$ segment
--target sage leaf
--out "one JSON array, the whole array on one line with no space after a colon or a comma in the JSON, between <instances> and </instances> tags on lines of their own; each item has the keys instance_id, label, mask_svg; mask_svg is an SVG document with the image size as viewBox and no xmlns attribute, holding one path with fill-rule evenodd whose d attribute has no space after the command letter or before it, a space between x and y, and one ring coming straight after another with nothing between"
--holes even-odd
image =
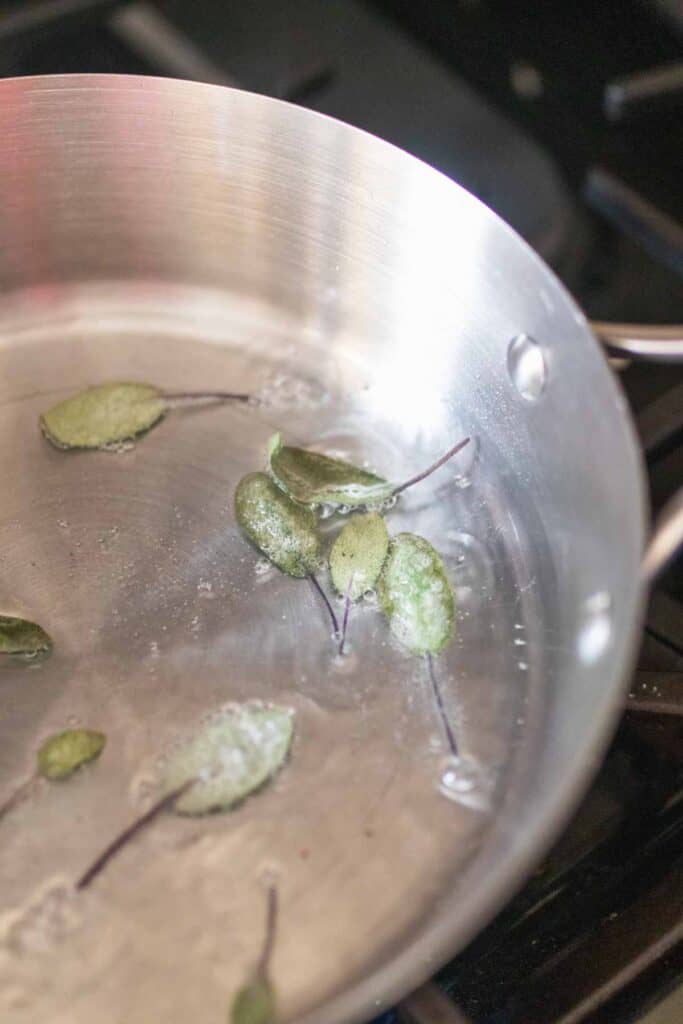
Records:
<instances>
[{"instance_id":1,"label":"sage leaf","mask_svg":"<svg viewBox=\"0 0 683 1024\"><path fill-rule=\"evenodd\" d=\"M377 475L343 460L332 458L321 453L305 449L283 445L279 432L270 439L268 453L268 469L274 481L290 498L300 504L311 507L326 505L335 508L344 507L351 508L379 506L390 497L392 488L388 482Z\"/></svg>"},{"instance_id":2,"label":"sage leaf","mask_svg":"<svg viewBox=\"0 0 683 1024\"><path fill-rule=\"evenodd\" d=\"M230 1020L231 1024L274 1024L275 1020L276 1004L274 991L266 976L258 975L253 981L242 988L237 994L233 1003Z\"/></svg>"},{"instance_id":3,"label":"sage leaf","mask_svg":"<svg viewBox=\"0 0 683 1024\"><path fill-rule=\"evenodd\" d=\"M40 425L45 436L52 444L61 449L99 449L132 439L151 428L164 416L168 406L159 389L148 384L127 382L100 385L90 388L60 403L41 416Z\"/></svg>"},{"instance_id":4,"label":"sage leaf","mask_svg":"<svg viewBox=\"0 0 683 1024\"><path fill-rule=\"evenodd\" d=\"M268 978L268 971L276 936L278 912L278 894L275 887L271 886L268 891L266 925L262 949L258 964L250 982L239 990L233 1002L230 1020L232 1024L274 1024L276 1008L275 994Z\"/></svg>"},{"instance_id":5,"label":"sage leaf","mask_svg":"<svg viewBox=\"0 0 683 1024\"><path fill-rule=\"evenodd\" d=\"M76 889L88 888L119 852L125 848L167 810L172 808L179 814L198 815L231 807L262 786L282 765L287 755L293 734L293 712L289 709L253 703L223 707L209 717L194 735L174 748L162 761L160 784L162 795L145 811L114 837L76 882ZM266 965L270 943L268 939L263 958Z\"/></svg>"},{"instance_id":6,"label":"sage leaf","mask_svg":"<svg viewBox=\"0 0 683 1024\"><path fill-rule=\"evenodd\" d=\"M263 473L252 473L243 478L235 490L235 511L238 524L256 547L284 572L295 577L304 577L313 573L321 560L322 546L316 515L311 511L295 504Z\"/></svg>"},{"instance_id":7,"label":"sage leaf","mask_svg":"<svg viewBox=\"0 0 683 1024\"><path fill-rule=\"evenodd\" d=\"M42 627L37 624L24 619L10 616L0 616L0 654L34 656L49 653L52 648L52 640Z\"/></svg>"},{"instance_id":8,"label":"sage leaf","mask_svg":"<svg viewBox=\"0 0 683 1024\"><path fill-rule=\"evenodd\" d=\"M197 815L230 808L258 789L278 771L287 756L293 736L293 711L273 705L248 704L232 705L215 712L196 734L173 751L166 760L163 776L163 789L167 792L175 791L187 781L196 781L176 799L174 809L180 814Z\"/></svg>"},{"instance_id":9,"label":"sage leaf","mask_svg":"<svg viewBox=\"0 0 683 1024\"><path fill-rule=\"evenodd\" d=\"M106 736L102 732L86 729L71 729L51 736L45 740L39 749L37 757L39 775L50 780L65 780L83 765L99 757L106 743Z\"/></svg>"},{"instance_id":10,"label":"sage leaf","mask_svg":"<svg viewBox=\"0 0 683 1024\"><path fill-rule=\"evenodd\" d=\"M107 739L103 733L86 729L75 729L58 733L47 738L41 745L37 754L37 771L16 788L0 806L0 821L7 814L26 800L32 792L40 776L51 781L66 779L84 764L98 757L105 745Z\"/></svg>"},{"instance_id":11,"label":"sage leaf","mask_svg":"<svg viewBox=\"0 0 683 1024\"><path fill-rule=\"evenodd\" d=\"M353 517L342 529L335 540L330 552L329 560L332 583L339 594L346 595L352 600L356 600L375 586L387 556L389 545L389 535L383 519L376 511Z\"/></svg>"},{"instance_id":12,"label":"sage leaf","mask_svg":"<svg viewBox=\"0 0 683 1024\"><path fill-rule=\"evenodd\" d=\"M455 609L454 598L441 558L429 542L423 538L409 533L400 533L392 540L387 559L378 582L378 594L381 606L389 619L390 628L399 641L417 655L436 654L444 648L452 635Z\"/></svg>"}]
</instances>

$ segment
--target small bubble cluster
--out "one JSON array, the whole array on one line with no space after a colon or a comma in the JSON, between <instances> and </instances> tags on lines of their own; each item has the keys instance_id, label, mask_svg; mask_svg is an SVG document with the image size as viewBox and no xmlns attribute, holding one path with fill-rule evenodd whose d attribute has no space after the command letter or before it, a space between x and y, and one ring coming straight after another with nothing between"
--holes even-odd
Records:
<instances>
[{"instance_id":1,"label":"small bubble cluster","mask_svg":"<svg viewBox=\"0 0 683 1024\"><path fill-rule=\"evenodd\" d=\"M448 799L474 810L487 811L491 809L492 799L493 779L490 773L475 759L450 754L442 763L440 768L438 786L440 793Z\"/></svg>"},{"instance_id":2,"label":"small bubble cluster","mask_svg":"<svg viewBox=\"0 0 683 1024\"><path fill-rule=\"evenodd\" d=\"M293 408L300 409L304 408L313 409L323 404L328 397L328 392L316 382L292 375L278 370L270 375L254 397L256 404L274 407L281 409Z\"/></svg>"},{"instance_id":3,"label":"small bubble cluster","mask_svg":"<svg viewBox=\"0 0 683 1024\"><path fill-rule=\"evenodd\" d=\"M80 917L73 887L67 881L60 879L53 879L30 901L16 912L8 916L2 936L2 943L11 953L20 954L49 952L80 924Z\"/></svg>"}]
</instances>

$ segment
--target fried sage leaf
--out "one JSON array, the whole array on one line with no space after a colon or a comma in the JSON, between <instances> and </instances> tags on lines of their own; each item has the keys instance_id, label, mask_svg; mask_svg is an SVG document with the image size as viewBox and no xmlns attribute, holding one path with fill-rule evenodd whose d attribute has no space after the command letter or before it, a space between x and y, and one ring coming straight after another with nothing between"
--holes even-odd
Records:
<instances>
[{"instance_id":1,"label":"fried sage leaf","mask_svg":"<svg viewBox=\"0 0 683 1024\"><path fill-rule=\"evenodd\" d=\"M305 449L283 445L281 434L276 434L270 439L268 454L268 468L272 477L281 489L295 501L306 506L316 507L322 505L353 508L379 505L391 495L392 487L387 481L377 475L343 460L332 458L321 453Z\"/></svg>"},{"instance_id":2,"label":"fried sage leaf","mask_svg":"<svg viewBox=\"0 0 683 1024\"><path fill-rule=\"evenodd\" d=\"M37 757L39 774L50 780L62 780L67 778L83 765L99 757L106 743L106 736L102 732L86 729L71 729L54 735L45 740L39 749Z\"/></svg>"},{"instance_id":3,"label":"fried sage leaf","mask_svg":"<svg viewBox=\"0 0 683 1024\"><path fill-rule=\"evenodd\" d=\"M159 781L163 793L148 809L113 838L75 883L78 890L88 888L115 857L167 810L173 808L178 814L201 815L215 810L228 809L265 784L282 765L287 755L293 735L293 710L251 702L243 705L231 705L220 709L203 722L197 732L179 745L163 760ZM270 940L265 947L263 962L266 967Z\"/></svg>"},{"instance_id":4,"label":"fried sage leaf","mask_svg":"<svg viewBox=\"0 0 683 1024\"><path fill-rule=\"evenodd\" d=\"M250 540L283 572L296 577L305 577L314 572L321 558L322 546L316 517L313 512L295 504L263 473L252 473L243 478L235 490L235 509L237 521Z\"/></svg>"},{"instance_id":5,"label":"fried sage leaf","mask_svg":"<svg viewBox=\"0 0 683 1024\"><path fill-rule=\"evenodd\" d=\"M231 1024L274 1024L275 1020L276 1004L274 991L266 976L258 975L252 982L244 986L237 994L233 1003L231 1014Z\"/></svg>"},{"instance_id":6,"label":"fried sage leaf","mask_svg":"<svg viewBox=\"0 0 683 1024\"><path fill-rule=\"evenodd\" d=\"M52 640L42 627L35 623L23 619L10 616L0 616L0 654L8 654L32 656L37 654L50 652L52 648Z\"/></svg>"},{"instance_id":7,"label":"fried sage leaf","mask_svg":"<svg viewBox=\"0 0 683 1024\"><path fill-rule=\"evenodd\" d=\"M147 384L128 382L119 382L92 387L57 405L41 416L40 425L45 436L52 444L61 449L99 449L132 439L154 426L164 415L167 410L167 403L158 388Z\"/></svg>"},{"instance_id":8,"label":"fried sage leaf","mask_svg":"<svg viewBox=\"0 0 683 1024\"><path fill-rule=\"evenodd\" d=\"M329 560L332 582L338 593L349 596L350 600L357 600L364 593L374 587L385 562L389 546L389 536L383 519L376 511L352 517L340 532L331 548Z\"/></svg>"},{"instance_id":9,"label":"fried sage leaf","mask_svg":"<svg viewBox=\"0 0 683 1024\"><path fill-rule=\"evenodd\" d=\"M418 655L437 653L443 649L452 635L455 608L453 594L441 558L428 541L414 534L400 533L392 540L388 556L378 583L378 594L381 606L388 617L391 630L402 644Z\"/></svg>"},{"instance_id":10,"label":"fried sage leaf","mask_svg":"<svg viewBox=\"0 0 683 1024\"><path fill-rule=\"evenodd\" d=\"M187 781L196 780L175 802L175 810L180 814L197 815L230 808L258 789L280 769L289 751L294 729L293 712L289 709L272 705L249 703L227 707L214 714L193 737L179 746L166 760L162 785L166 792L175 791Z\"/></svg>"}]
</instances>

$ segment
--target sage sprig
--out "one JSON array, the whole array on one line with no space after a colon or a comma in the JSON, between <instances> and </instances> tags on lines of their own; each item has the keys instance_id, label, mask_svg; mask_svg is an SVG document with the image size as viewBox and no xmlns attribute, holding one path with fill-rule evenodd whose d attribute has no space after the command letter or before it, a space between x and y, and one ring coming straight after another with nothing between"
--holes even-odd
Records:
<instances>
[{"instance_id":1,"label":"sage sprig","mask_svg":"<svg viewBox=\"0 0 683 1024\"><path fill-rule=\"evenodd\" d=\"M277 889L272 885L268 891L266 924L262 951L251 979L237 993L232 1005L230 1019L231 1024L275 1024L276 1006L275 992L269 977L269 969L276 936L278 909Z\"/></svg>"},{"instance_id":2,"label":"sage sprig","mask_svg":"<svg viewBox=\"0 0 683 1024\"><path fill-rule=\"evenodd\" d=\"M136 382L115 382L91 387L54 406L40 417L40 427L45 437L56 447L62 449L104 449L132 440L151 429L174 407L188 403L231 400L245 402L251 400L249 395L226 392L186 392L166 393L152 385Z\"/></svg>"},{"instance_id":3,"label":"sage sprig","mask_svg":"<svg viewBox=\"0 0 683 1024\"><path fill-rule=\"evenodd\" d=\"M268 451L268 471L274 481L293 501L310 508L328 507L333 510L381 509L406 490L425 479L447 462L468 444L470 439L464 438L423 471L399 484L393 484L381 477L344 460L334 458L313 450L284 445L280 432L270 439Z\"/></svg>"},{"instance_id":4,"label":"sage sprig","mask_svg":"<svg viewBox=\"0 0 683 1024\"><path fill-rule=\"evenodd\" d=\"M81 728L66 730L49 736L40 746L37 753L37 763L35 773L19 785L0 807L0 820L27 798L28 798L40 777L50 781L63 781L70 777L83 766L99 757L106 743L105 733L88 729Z\"/></svg>"},{"instance_id":5,"label":"sage sprig","mask_svg":"<svg viewBox=\"0 0 683 1024\"><path fill-rule=\"evenodd\" d=\"M210 716L194 734L179 744L164 758L159 783L160 795L153 805L112 840L78 880L77 889L87 888L116 855L166 810L174 810L177 814L194 816L231 808L262 787L282 766L287 756L293 736L293 713L290 709L252 702L240 705L229 705Z\"/></svg>"},{"instance_id":6,"label":"sage sprig","mask_svg":"<svg viewBox=\"0 0 683 1024\"><path fill-rule=\"evenodd\" d=\"M434 657L444 649L453 634L455 611L455 600L442 560L431 544L423 538L409 533L400 533L393 539L378 584L378 593L380 604L388 619L390 628L399 641L413 653L426 658L435 704L443 726L451 753L457 755L458 748L454 732L446 712L434 665Z\"/></svg>"}]
</instances>

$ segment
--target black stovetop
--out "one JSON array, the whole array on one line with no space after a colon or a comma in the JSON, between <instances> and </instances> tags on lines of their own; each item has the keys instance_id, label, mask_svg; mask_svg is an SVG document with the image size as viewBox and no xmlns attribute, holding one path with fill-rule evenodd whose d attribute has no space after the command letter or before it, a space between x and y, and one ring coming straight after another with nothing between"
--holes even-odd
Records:
<instances>
[{"instance_id":1,"label":"black stovetop","mask_svg":"<svg viewBox=\"0 0 683 1024\"><path fill-rule=\"evenodd\" d=\"M0 4L0 76L85 71L168 75L221 82L279 96L341 118L395 142L457 179L511 222L560 274L590 316L618 321L683 322L683 8L673 0L580 0L574 3L524 0L365 0L249 0L153 0L147 3L107 0L49 0ZM644 1020L650 1008L682 981L683 957L683 581L674 568L653 595L627 712L597 780L569 828L526 887L493 922L437 979L472 1024L617 1024ZM683 480L683 370L634 364L621 372L648 458L653 505L658 508Z\"/></svg>"}]
</instances>

